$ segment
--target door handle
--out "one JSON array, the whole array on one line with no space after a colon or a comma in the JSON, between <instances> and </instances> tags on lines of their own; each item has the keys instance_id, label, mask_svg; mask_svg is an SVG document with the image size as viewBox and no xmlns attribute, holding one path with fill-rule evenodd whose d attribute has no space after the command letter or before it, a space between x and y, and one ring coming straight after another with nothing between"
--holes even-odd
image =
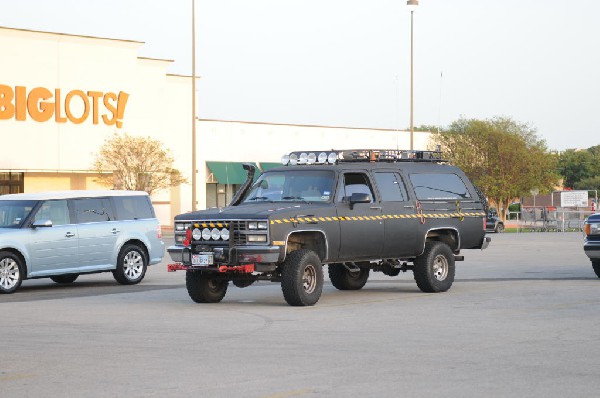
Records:
<instances>
[{"instance_id":1,"label":"door handle","mask_svg":"<svg viewBox=\"0 0 600 398\"><path fill-rule=\"evenodd\" d=\"M121 231L115 228L113 228L111 232L113 233L111 234L116 234L120 232Z\"/></svg>"},{"instance_id":2,"label":"door handle","mask_svg":"<svg viewBox=\"0 0 600 398\"><path fill-rule=\"evenodd\" d=\"M413 209L416 207L414 206L404 206L404 208Z\"/></svg>"},{"instance_id":3,"label":"door handle","mask_svg":"<svg viewBox=\"0 0 600 398\"><path fill-rule=\"evenodd\" d=\"M370 208L370 209L375 210L380 210L383 208L379 206L373 206L371 207Z\"/></svg>"},{"instance_id":4,"label":"door handle","mask_svg":"<svg viewBox=\"0 0 600 398\"><path fill-rule=\"evenodd\" d=\"M68 231L65 235L65 237L70 238L70 237L74 237L75 235L75 233L69 232Z\"/></svg>"}]
</instances>

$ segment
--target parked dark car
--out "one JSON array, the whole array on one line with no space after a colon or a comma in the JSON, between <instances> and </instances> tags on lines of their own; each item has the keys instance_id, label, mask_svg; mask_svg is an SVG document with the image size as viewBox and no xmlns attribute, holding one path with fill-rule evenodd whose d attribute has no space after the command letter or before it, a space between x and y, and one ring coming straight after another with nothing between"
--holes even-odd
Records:
<instances>
[{"instance_id":1,"label":"parked dark car","mask_svg":"<svg viewBox=\"0 0 600 398\"><path fill-rule=\"evenodd\" d=\"M592 266L597 276L600 278L600 214L593 214L586 219L584 226L585 235L584 248L585 253L592 262Z\"/></svg>"},{"instance_id":2,"label":"parked dark car","mask_svg":"<svg viewBox=\"0 0 600 398\"><path fill-rule=\"evenodd\" d=\"M486 232L494 232L499 233L504 231L505 227L503 222L499 216L496 210L492 208L488 212L486 220Z\"/></svg>"}]
</instances>

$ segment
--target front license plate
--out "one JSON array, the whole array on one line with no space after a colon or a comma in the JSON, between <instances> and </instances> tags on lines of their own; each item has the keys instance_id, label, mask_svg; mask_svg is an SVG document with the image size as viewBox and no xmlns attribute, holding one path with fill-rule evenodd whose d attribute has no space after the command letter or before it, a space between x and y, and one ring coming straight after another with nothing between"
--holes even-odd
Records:
<instances>
[{"instance_id":1,"label":"front license plate","mask_svg":"<svg viewBox=\"0 0 600 398\"><path fill-rule=\"evenodd\" d=\"M214 263L213 254L211 253L202 253L198 254L193 254L192 257L192 265L197 265L202 266L213 265Z\"/></svg>"}]
</instances>

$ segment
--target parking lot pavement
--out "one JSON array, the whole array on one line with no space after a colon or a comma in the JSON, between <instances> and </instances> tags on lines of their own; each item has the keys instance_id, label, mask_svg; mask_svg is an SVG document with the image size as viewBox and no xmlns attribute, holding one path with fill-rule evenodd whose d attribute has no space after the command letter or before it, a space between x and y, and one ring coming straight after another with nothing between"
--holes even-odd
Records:
<instances>
[{"instance_id":1,"label":"parking lot pavement","mask_svg":"<svg viewBox=\"0 0 600 398\"><path fill-rule=\"evenodd\" d=\"M581 247L582 237L577 233L527 233L495 235L487 251L464 251L465 261L457 264L456 280L450 292L438 294L420 293L409 272L394 279L375 273L361 292L337 291L327 282L320 302L314 307L293 308L284 303L279 285L265 282L243 289L231 286L222 304L195 305L186 294L183 272L166 273L166 263L150 267L146 278L139 286L118 286L107 273L79 278L73 286L61 287L47 280L26 281L16 294L0 296L0 308L3 318L0 328L4 340L0 370L0 392L7 397L51 396L96 397L200 396L207 397L366 397L482 397L596 397L598 388L600 310L599 283Z\"/></svg>"}]
</instances>

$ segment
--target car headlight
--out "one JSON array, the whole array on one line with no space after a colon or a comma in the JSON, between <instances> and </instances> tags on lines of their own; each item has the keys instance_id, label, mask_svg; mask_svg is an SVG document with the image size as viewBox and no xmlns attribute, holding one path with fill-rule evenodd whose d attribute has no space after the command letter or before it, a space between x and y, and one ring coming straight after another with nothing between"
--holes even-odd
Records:
<instances>
[{"instance_id":1,"label":"car headlight","mask_svg":"<svg viewBox=\"0 0 600 398\"><path fill-rule=\"evenodd\" d=\"M194 228L192 232L192 238L195 240L200 240L202 236L202 233L200 229L196 228Z\"/></svg>"},{"instance_id":2,"label":"car headlight","mask_svg":"<svg viewBox=\"0 0 600 398\"><path fill-rule=\"evenodd\" d=\"M247 238L248 242L266 242L267 240L267 236L265 235L259 234L261 235L247 235Z\"/></svg>"},{"instance_id":3,"label":"car headlight","mask_svg":"<svg viewBox=\"0 0 600 398\"><path fill-rule=\"evenodd\" d=\"M184 223L175 223L175 230L178 231L184 231L185 227L184 228Z\"/></svg>"},{"instance_id":4,"label":"car headlight","mask_svg":"<svg viewBox=\"0 0 600 398\"><path fill-rule=\"evenodd\" d=\"M220 239L221 235L219 229L215 228L214 227L211 231L211 238L214 240L216 240Z\"/></svg>"},{"instance_id":5,"label":"car headlight","mask_svg":"<svg viewBox=\"0 0 600 398\"><path fill-rule=\"evenodd\" d=\"M588 235L600 235L600 223L594 223L590 224L585 224L585 233Z\"/></svg>"},{"instance_id":6,"label":"car headlight","mask_svg":"<svg viewBox=\"0 0 600 398\"><path fill-rule=\"evenodd\" d=\"M211 230L208 228L204 228L202 231L202 239L205 240L210 240L211 236Z\"/></svg>"},{"instance_id":7,"label":"car headlight","mask_svg":"<svg viewBox=\"0 0 600 398\"><path fill-rule=\"evenodd\" d=\"M223 241L229 240L229 230L226 228L225 228L220 231L220 236Z\"/></svg>"}]
</instances>

